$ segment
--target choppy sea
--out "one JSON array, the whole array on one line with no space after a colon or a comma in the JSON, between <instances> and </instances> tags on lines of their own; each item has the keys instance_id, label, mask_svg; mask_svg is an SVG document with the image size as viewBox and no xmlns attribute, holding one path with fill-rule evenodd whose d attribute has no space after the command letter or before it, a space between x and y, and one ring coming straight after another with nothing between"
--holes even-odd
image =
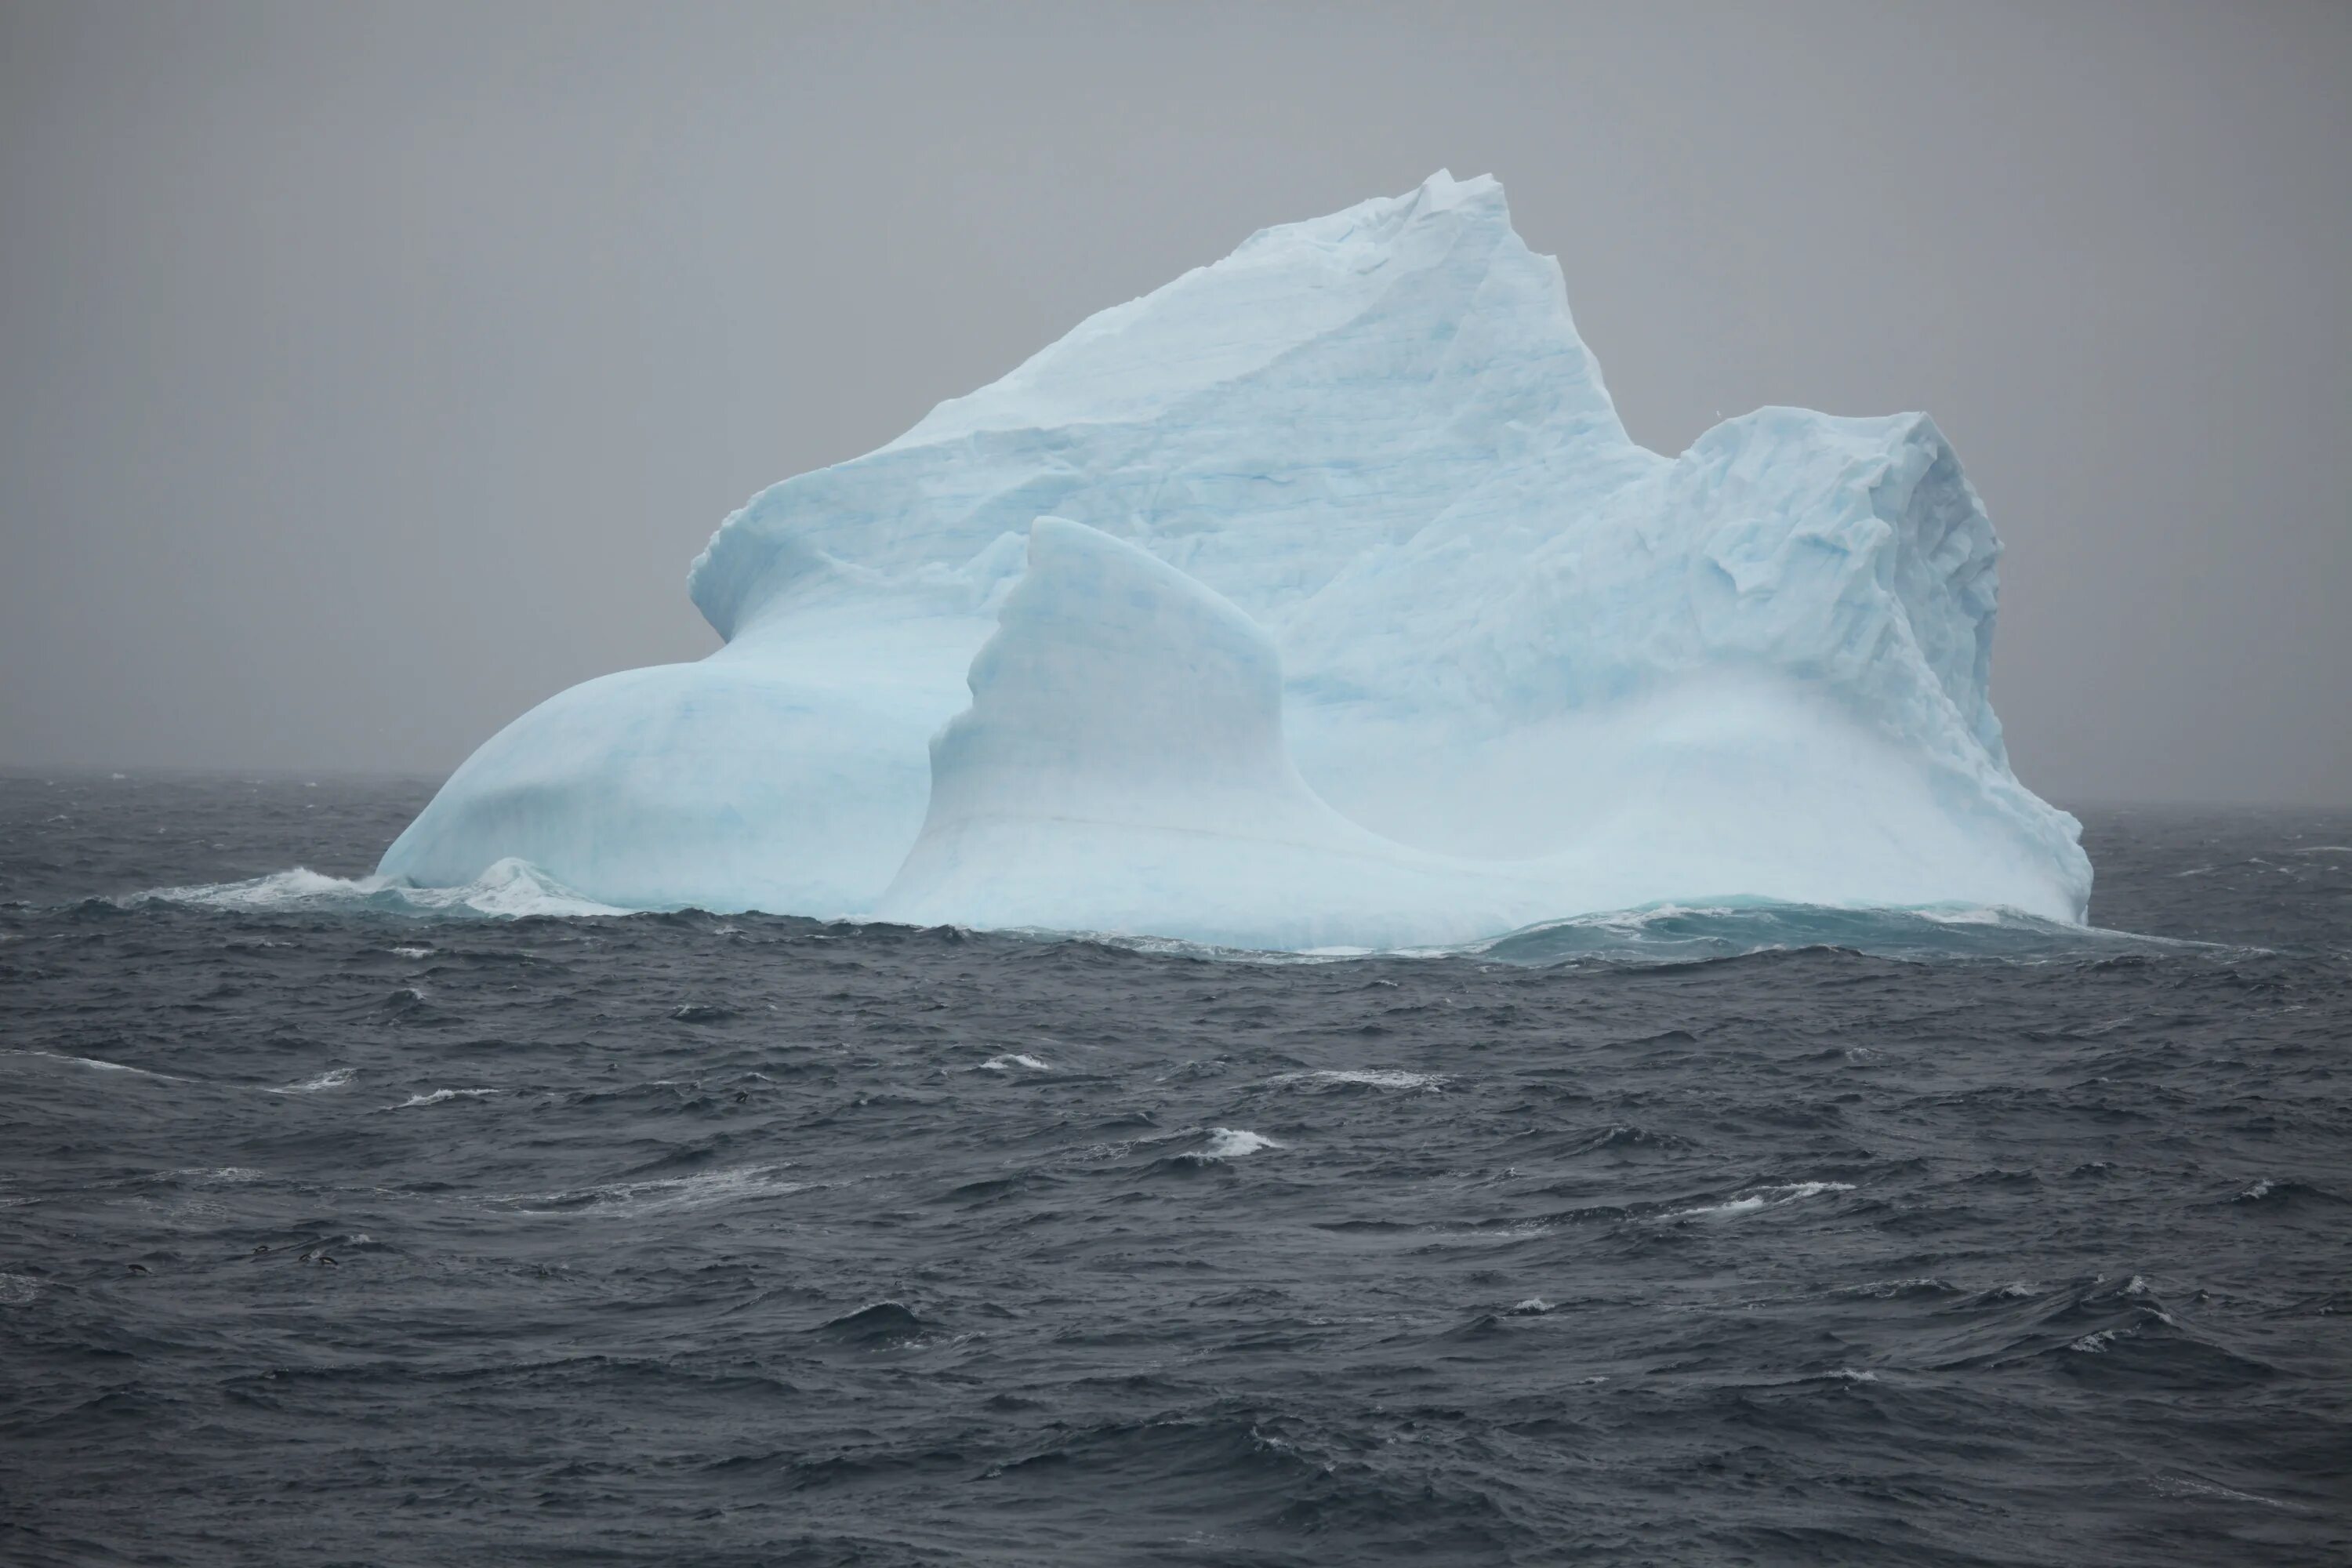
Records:
<instances>
[{"instance_id":1,"label":"choppy sea","mask_svg":"<svg viewBox=\"0 0 2352 1568\"><path fill-rule=\"evenodd\" d=\"M0 779L0 1563L2342 1563L2352 1560L2352 813L2087 812L2095 930L2055 928L1982 910L1884 917L1794 909L1664 909L1550 926L1458 953L1276 961L1182 946L696 913L604 915L516 867L460 892L419 897L355 883L431 791L425 783L96 777Z\"/></svg>"}]
</instances>

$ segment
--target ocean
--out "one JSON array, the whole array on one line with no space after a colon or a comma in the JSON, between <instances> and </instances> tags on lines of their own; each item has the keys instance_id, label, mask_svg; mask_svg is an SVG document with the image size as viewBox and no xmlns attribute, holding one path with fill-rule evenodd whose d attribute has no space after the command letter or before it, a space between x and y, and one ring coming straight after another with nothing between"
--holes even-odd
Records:
<instances>
[{"instance_id":1,"label":"ocean","mask_svg":"<svg viewBox=\"0 0 2352 1568\"><path fill-rule=\"evenodd\" d=\"M1277 959L1150 942L692 913L597 915L522 874L432 899L354 885L432 789L423 782L136 776L0 778L0 1563L59 1563L1364 1564L1394 1563L2346 1563L2352 1535L2352 812L2089 811L2094 930L1958 910L1881 916L1773 908L1668 908L1553 925L1458 953Z\"/></svg>"}]
</instances>

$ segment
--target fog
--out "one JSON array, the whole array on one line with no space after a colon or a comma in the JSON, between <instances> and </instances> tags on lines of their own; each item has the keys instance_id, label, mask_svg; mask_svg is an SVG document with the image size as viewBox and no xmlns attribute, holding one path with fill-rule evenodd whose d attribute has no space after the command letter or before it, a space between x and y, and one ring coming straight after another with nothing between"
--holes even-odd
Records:
<instances>
[{"instance_id":1,"label":"fog","mask_svg":"<svg viewBox=\"0 0 2352 1568\"><path fill-rule=\"evenodd\" d=\"M1410 188L1439 166L1500 176L1528 242L1560 258L1576 316L1637 439L1673 453L1720 417L1776 402L1862 415L1925 408L1953 439L2007 544L1994 691L2021 776L2053 799L2352 802L2352 510L2338 458L2352 416L2352 7L1992 4L1961 5L1051 7L5 5L0 30L0 766L445 772L515 713L583 678L715 647L683 592L685 567L722 516L766 483L868 450L1100 310L1222 255L1255 229Z\"/></svg>"}]
</instances>

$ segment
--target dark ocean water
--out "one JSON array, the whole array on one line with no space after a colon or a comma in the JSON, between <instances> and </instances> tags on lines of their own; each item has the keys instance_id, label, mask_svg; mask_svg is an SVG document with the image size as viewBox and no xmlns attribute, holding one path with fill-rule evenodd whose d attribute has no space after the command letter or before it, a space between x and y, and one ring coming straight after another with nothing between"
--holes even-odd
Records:
<instances>
[{"instance_id":1,"label":"dark ocean water","mask_svg":"<svg viewBox=\"0 0 2352 1568\"><path fill-rule=\"evenodd\" d=\"M506 919L294 878L161 899L123 895L307 868L358 877L430 792L425 784L98 778L0 782L0 1562L189 1563L2346 1563L2352 1548L2352 814L2093 813L2096 921L2116 931L1793 910L1674 911L1563 926L1456 956L1266 963L1175 948L697 914ZM544 905L511 882L477 903Z\"/></svg>"}]
</instances>

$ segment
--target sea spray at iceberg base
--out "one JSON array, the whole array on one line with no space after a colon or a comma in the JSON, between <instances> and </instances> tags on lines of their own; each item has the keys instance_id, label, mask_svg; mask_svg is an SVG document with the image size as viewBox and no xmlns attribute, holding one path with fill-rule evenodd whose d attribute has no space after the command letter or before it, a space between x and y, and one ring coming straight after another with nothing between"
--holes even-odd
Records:
<instances>
[{"instance_id":1,"label":"sea spray at iceberg base","mask_svg":"<svg viewBox=\"0 0 2352 1568\"><path fill-rule=\"evenodd\" d=\"M702 662L623 672L568 690L517 720L469 758L382 859L381 875L412 888L469 888L509 861L591 903L1145 934L1271 949L1458 945L1578 915L1665 903L2007 909L2044 921L2082 921L2091 879L2075 823L2017 782L1988 696L1999 542L1950 447L1923 415L1857 420L1777 407L1725 422L1671 460L1632 442L1570 319L1559 269L1515 234L1497 183L1439 174L1413 192L1258 234L1224 259L1091 319L996 383L945 405L877 452L772 487L723 524L692 570L691 595L727 645Z\"/></svg>"}]
</instances>

